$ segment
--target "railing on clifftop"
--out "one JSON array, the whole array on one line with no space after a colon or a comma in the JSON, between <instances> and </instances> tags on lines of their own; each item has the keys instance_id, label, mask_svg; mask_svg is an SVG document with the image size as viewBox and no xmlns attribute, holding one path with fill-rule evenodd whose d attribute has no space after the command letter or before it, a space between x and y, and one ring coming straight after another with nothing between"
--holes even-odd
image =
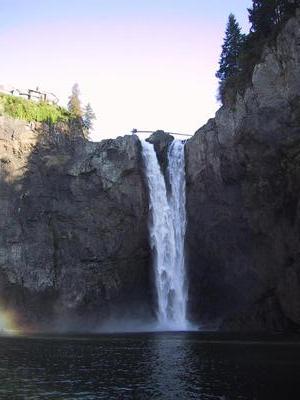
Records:
<instances>
[{"instance_id":1,"label":"railing on clifftop","mask_svg":"<svg viewBox=\"0 0 300 400\"><path fill-rule=\"evenodd\" d=\"M130 132L133 134L139 134L137 133L147 134L152 134L154 133L158 131L151 131L143 130L145 131L141 130L134 129ZM169 132L164 132L163 130L164 133L169 134L173 136L178 136L191 137L194 135L188 134L179 133Z\"/></svg>"}]
</instances>

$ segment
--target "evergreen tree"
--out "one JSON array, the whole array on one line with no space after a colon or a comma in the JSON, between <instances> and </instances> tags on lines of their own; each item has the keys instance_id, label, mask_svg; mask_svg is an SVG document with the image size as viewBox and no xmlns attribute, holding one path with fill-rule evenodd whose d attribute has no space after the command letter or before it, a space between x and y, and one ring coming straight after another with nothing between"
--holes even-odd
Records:
<instances>
[{"instance_id":1,"label":"evergreen tree","mask_svg":"<svg viewBox=\"0 0 300 400\"><path fill-rule=\"evenodd\" d=\"M251 9L248 9L249 15L249 21L251 24L251 31L256 32L263 35L268 35L272 30L274 24L279 17L276 11L276 6L277 0L253 0L252 2L253 4Z\"/></svg>"},{"instance_id":2,"label":"evergreen tree","mask_svg":"<svg viewBox=\"0 0 300 400\"><path fill-rule=\"evenodd\" d=\"M83 117L83 125L86 129L90 130L93 129L93 120L97 119L96 118L96 116L90 104L91 103L88 103L85 108L84 114Z\"/></svg>"},{"instance_id":3,"label":"evergreen tree","mask_svg":"<svg viewBox=\"0 0 300 400\"><path fill-rule=\"evenodd\" d=\"M249 15L249 20L251 24L251 31L263 36L268 36L272 31L274 26L287 19L291 15L292 15L296 8L299 4L299 0L252 0L253 5L251 9L248 9Z\"/></svg>"},{"instance_id":4,"label":"evergreen tree","mask_svg":"<svg viewBox=\"0 0 300 400\"><path fill-rule=\"evenodd\" d=\"M226 29L225 36L219 63L219 69L216 74L216 76L220 81L220 85L219 89L220 93L220 97L222 97L222 93L227 79L235 75L239 70L239 56L245 39L245 35L241 33L241 29L233 14L230 13Z\"/></svg>"},{"instance_id":5,"label":"evergreen tree","mask_svg":"<svg viewBox=\"0 0 300 400\"><path fill-rule=\"evenodd\" d=\"M69 96L68 109L76 118L81 118L83 113L81 107L81 103L79 97L80 93L78 84L76 83L75 83L72 88L72 93L70 97Z\"/></svg>"}]
</instances>

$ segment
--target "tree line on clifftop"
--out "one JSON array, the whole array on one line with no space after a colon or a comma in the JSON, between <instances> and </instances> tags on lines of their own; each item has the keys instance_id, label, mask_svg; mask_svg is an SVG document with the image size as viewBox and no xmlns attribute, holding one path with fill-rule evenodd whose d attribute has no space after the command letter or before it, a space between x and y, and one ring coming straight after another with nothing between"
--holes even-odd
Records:
<instances>
[{"instance_id":1,"label":"tree line on clifftop","mask_svg":"<svg viewBox=\"0 0 300 400\"><path fill-rule=\"evenodd\" d=\"M87 104L83 110L81 104L79 96L80 96L80 94L79 87L77 83L75 83L72 88L72 92L68 102L68 109L71 114L88 133L93 127L93 122L96 118L95 114L92 108L90 103Z\"/></svg>"},{"instance_id":2,"label":"tree line on clifftop","mask_svg":"<svg viewBox=\"0 0 300 400\"><path fill-rule=\"evenodd\" d=\"M230 13L226 29L222 50L219 62L219 68L215 76L219 79L219 87L218 98L223 104L232 103L235 99L238 92L242 94L251 78L254 67L261 57L262 51L265 44L275 40L280 28L287 20L291 16L295 14L297 7L299 7L300 0L252 0L252 7L248 9L249 21L251 25L250 31L248 35L242 33L241 28L234 15Z\"/></svg>"}]
</instances>

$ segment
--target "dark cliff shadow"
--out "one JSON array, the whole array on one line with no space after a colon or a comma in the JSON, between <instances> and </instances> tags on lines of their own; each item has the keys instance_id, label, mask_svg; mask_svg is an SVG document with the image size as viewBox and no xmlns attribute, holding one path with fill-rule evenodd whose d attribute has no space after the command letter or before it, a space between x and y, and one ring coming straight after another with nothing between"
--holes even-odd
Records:
<instances>
[{"instance_id":1,"label":"dark cliff shadow","mask_svg":"<svg viewBox=\"0 0 300 400\"><path fill-rule=\"evenodd\" d=\"M187 238L187 254L189 270L191 318L202 321L209 326L214 322L216 327L230 331L264 330L268 331L299 330L300 322L300 307L299 208L299 156L300 152L299 129L299 119L295 117L293 108L286 107L279 110L259 108L247 114L237 133L227 142L220 144L218 137L223 134L213 121L205 127L186 145L188 149L189 177L187 184L187 203L188 215Z\"/></svg>"},{"instance_id":2,"label":"dark cliff shadow","mask_svg":"<svg viewBox=\"0 0 300 400\"><path fill-rule=\"evenodd\" d=\"M153 302L154 296L151 281L150 256L147 227L148 205L144 179L141 173L139 144L134 137L121 138L94 143L87 141L73 130L44 126L14 135L14 139L6 137L6 160L1 169L1 211L4 216L1 220L2 228L0 255L1 269L0 296L3 306L16 312L19 316L19 323L32 329L60 331L69 330L79 331L100 330L103 321L110 320L119 321L120 327L128 321L151 321L153 317Z\"/></svg>"}]
</instances>

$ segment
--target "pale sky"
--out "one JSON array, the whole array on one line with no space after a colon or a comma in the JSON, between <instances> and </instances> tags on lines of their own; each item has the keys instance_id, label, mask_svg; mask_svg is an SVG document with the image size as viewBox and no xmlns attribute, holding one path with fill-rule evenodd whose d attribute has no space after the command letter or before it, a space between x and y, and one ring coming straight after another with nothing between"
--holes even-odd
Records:
<instances>
[{"instance_id":1,"label":"pale sky","mask_svg":"<svg viewBox=\"0 0 300 400\"><path fill-rule=\"evenodd\" d=\"M219 106L216 101L217 83L215 76L226 24L229 13L234 13L246 33L248 29L247 7L251 5L251 0L206 1L193 0L0 0L0 46L2 55L0 66L0 84L9 84L18 88L39 88L56 93L62 105L66 105L73 83L78 82L82 94L81 99L84 104L90 102L97 116L92 139L96 140L130 133L131 129L150 130L162 129L173 132L193 133L211 117Z\"/></svg>"}]
</instances>

